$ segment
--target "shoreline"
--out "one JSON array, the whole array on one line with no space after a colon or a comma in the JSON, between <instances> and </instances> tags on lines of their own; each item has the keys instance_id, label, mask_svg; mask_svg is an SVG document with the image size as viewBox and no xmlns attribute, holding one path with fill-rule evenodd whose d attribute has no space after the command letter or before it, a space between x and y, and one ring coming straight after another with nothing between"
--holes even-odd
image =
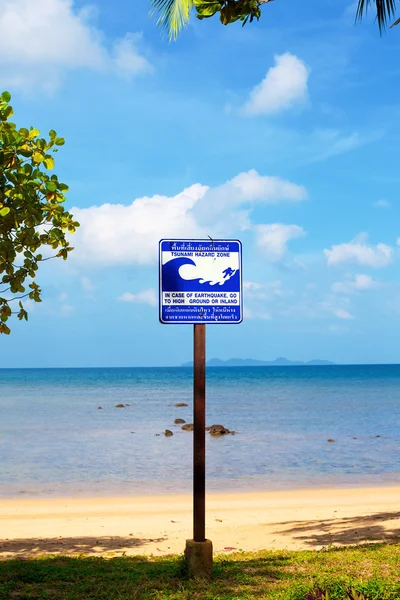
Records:
<instances>
[{"instance_id":1,"label":"shoreline","mask_svg":"<svg viewBox=\"0 0 400 600\"><path fill-rule=\"evenodd\" d=\"M333 489L335 490L385 488L400 487L400 473L385 474L370 474L362 476L355 479L353 474L348 476L332 474L304 481L294 481L262 482L260 478L248 479L233 479L219 480L216 486L214 480L207 479L207 495L245 495L250 488L256 494L283 493ZM33 492L31 488L8 492L3 486L0 502L10 500L29 500L47 501L63 499L105 499L126 498L134 499L176 497L190 496L192 492L191 478L189 479L190 485L186 485L188 481L187 479L182 486L182 480L172 480L168 486L149 486L147 482L132 482L132 486L120 485L106 489L106 485L83 489L86 482L81 482L70 484L60 484L59 489L55 490L53 486L47 484L38 491ZM176 489L183 490L176 493Z\"/></svg>"},{"instance_id":2,"label":"shoreline","mask_svg":"<svg viewBox=\"0 0 400 600\"><path fill-rule=\"evenodd\" d=\"M17 493L3 493L0 497L0 507L3 502L14 501L40 502L68 500L76 501L83 500L91 500L95 501L120 499L131 500L161 499L191 497L192 491L188 488L175 494L171 488L159 489L138 490L137 492L125 493L109 490L103 491L83 490L52 492L45 491L34 494L23 490ZM314 482L282 485L276 487L255 484L252 488L252 495L277 494L286 494L317 491L337 490L335 491L396 488L400 488L400 474L397 480L377 481L375 476L370 477L371 481L343 481L342 477L338 476L338 482L332 481L323 482L319 480ZM230 488L228 479L226 489L206 489L207 497L220 496L247 496L249 487L234 487ZM250 487L252 482L248 482Z\"/></svg>"},{"instance_id":3,"label":"shoreline","mask_svg":"<svg viewBox=\"0 0 400 600\"><path fill-rule=\"evenodd\" d=\"M215 552L227 554L236 550L252 551L263 549L319 549L329 546L338 546L371 542L400 541L399 485L336 488L331 487L234 493L207 493L207 535L213 542ZM82 553L95 556L146 555L162 556L182 553L187 539L192 536L192 495L184 494L159 496L121 497L4 498L0 500L0 559L55 554L77 555Z\"/></svg>"}]
</instances>

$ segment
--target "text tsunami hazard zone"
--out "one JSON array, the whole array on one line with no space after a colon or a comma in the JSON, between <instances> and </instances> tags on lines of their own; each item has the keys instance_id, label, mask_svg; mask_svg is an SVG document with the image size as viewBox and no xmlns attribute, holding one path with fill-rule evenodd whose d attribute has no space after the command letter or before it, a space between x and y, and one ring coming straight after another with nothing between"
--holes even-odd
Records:
<instances>
[{"instance_id":1,"label":"text tsunami hazard zone","mask_svg":"<svg viewBox=\"0 0 400 600\"><path fill-rule=\"evenodd\" d=\"M238 323L242 321L241 264L241 243L236 240L162 240L160 244L159 260L160 278L160 319L162 323L194 323L215 322Z\"/></svg>"}]
</instances>

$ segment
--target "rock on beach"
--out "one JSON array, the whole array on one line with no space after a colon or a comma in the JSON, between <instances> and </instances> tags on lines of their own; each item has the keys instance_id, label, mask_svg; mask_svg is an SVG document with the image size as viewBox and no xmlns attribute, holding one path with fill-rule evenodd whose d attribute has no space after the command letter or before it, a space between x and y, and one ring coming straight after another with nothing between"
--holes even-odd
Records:
<instances>
[{"instance_id":1,"label":"rock on beach","mask_svg":"<svg viewBox=\"0 0 400 600\"><path fill-rule=\"evenodd\" d=\"M209 427L208 430L211 436L218 436L225 435L230 433L230 430L225 427L222 425L218 424L214 424Z\"/></svg>"},{"instance_id":2,"label":"rock on beach","mask_svg":"<svg viewBox=\"0 0 400 600\"><path fill-rule=\"evenodd\" d=\"M182 430L189 431L193 431L194 427L194 424L186 424L182 426Z\"/></svg>"}]
</instances>

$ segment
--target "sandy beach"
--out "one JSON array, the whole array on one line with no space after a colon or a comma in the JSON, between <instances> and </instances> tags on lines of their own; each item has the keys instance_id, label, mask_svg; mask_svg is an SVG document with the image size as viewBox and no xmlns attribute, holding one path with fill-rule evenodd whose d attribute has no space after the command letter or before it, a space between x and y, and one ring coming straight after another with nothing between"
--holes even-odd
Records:
<instances>
[{"instance_id":1,"label":"sandy beach","mask_svg":"<svg viewBox=\"0 0 400 600\"><path fill-rule=\"evenodd\" d=\"M378 488L330 489L312 489L239 494L208 494L207 499L207 537L212 540L216 553L229 553L235 550L283 549L319 549L332 545L337 546L367 542L400 541L400 487ZM169 497L163 496L135 498L98 498L4 499L0 501L0 521L1 525L0 558L37 556L45 554L90 555L166 555L172 553L182 553L186 539L192 537L192 501L190 495Z\"/></svg>"}]
</instances>

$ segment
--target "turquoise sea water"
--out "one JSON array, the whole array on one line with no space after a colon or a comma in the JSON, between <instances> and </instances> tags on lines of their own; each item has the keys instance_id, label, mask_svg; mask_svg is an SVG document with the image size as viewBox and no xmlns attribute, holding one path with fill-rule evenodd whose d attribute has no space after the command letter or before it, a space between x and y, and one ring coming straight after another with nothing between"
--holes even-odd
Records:
<instances>
[{"instance_id":1,"label":"turquoise sea water","mask_svg":"<svg viewBox=\"0 0 400 600\"><path fill-rule=\"evenodd\" d=\"M129 495L189 492L191 488L192 435L172 423L178 416L192 423L192 372L190 368L100 368L96 369L48 369L0 370L0 492L2 496L26 495ZM208 490L230 491L302 487L312 485L356 485L400 483L400 366L382 366L208 368L207 379L207 424L220 423L238 432L235 436L212 438L207 434L207 468ZM167 427L174 431L174 437L167 438L162 434ZM188 402L188 408L175 408L176 402ZM131 405L122 409L114 408L119 403Z\"/></svg>"}]
</instances>

